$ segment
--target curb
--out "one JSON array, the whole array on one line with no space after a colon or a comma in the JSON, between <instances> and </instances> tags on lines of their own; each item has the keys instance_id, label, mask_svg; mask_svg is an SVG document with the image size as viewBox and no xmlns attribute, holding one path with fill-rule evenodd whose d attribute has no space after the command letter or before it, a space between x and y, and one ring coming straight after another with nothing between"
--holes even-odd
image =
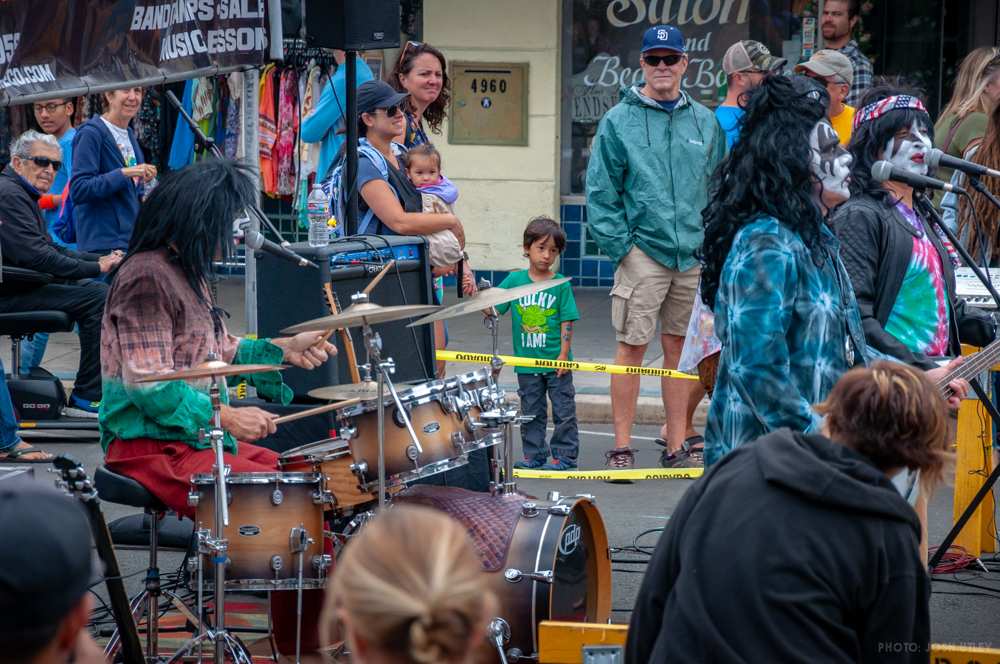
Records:
<instances>
[{"instance_id":1,"label":"curb","mask_svg":"<svg viewBox=\"0 0 1000 664\"><path fill-rule=\"evenodd\" d=\"M579 423L596 424L613 424L613 413L611 405L610 395L595 395L577 394L576 399L577 418ZM664 421L664 411L662 401L658 398L640 396L637 401L635 424L648 425L662 425ZM706 421L709 402L707 398L698 405L693 418L693 427L704 428ZM519 404L519 399L515 390L509 390L506 394L507 400ZM551 407L549 415L551 421Z\"/></svg>"}]
</instances>

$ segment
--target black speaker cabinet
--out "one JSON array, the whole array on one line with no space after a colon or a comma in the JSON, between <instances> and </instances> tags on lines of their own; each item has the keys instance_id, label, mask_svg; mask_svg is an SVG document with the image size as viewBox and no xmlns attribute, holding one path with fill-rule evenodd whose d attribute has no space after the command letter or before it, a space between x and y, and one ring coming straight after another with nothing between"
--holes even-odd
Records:
<instances>
[{"instance_id":1,"label":"black speaker cabinet","mask_svg":"<svg viewBox=\"0 0 1000 664\"><path fill-rule=\"evenodd\" d=\"M392 269L371 293L371 301L379 305L432 304L432 281L425 242L420 236L364 236L364 241L347 240L316 249L300 242L291 246L294 251L320 265L320 269L304 268L266 254L258 254L257 299L258 333L261 338L280 336L280 330L291 325L330 314L322 285L329 281L342 309L350 305L352 294L361 291L380 269L381 264L395 257L398 270ZM382 338L384 356L392 357L396 364L395 382L430 380L434 377L433 325L407 328L408 319L373 326ZM292 367L283 372L284 381L293 389L298 399L305 398L308 391L321 386L351 383L351 378L342 340L337 333L331 340L338 346L338 356L312 371ZM366 354L360 328L351 328L358 364L366 363Z\"/></svg>"},{"instance_id":2,"label":"black speaker cabinet","mask_svg":"<svg viewBox=\"0 0 1000 664\"><path fill-rule=\"evenodd\" d=\"M398 47L400 43L400 0L306 0L306 42L310 47L333 48L348 50L384 49Z\"/></svg>"}]
</instances>

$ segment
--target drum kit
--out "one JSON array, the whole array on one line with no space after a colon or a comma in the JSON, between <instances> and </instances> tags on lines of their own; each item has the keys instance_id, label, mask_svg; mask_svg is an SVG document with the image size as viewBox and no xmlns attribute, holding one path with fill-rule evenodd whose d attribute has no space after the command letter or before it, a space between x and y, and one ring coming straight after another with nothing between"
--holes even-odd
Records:
<instances>
[{"instance_id":1,"label":"drum kit","mask_svg":"<svg viewBox=\"0 0 1000 664\"><path fill-rule=\"evenodd\" d=\"M225 376L280 370L280 365L229 365L214 358L197 366L148 380L209 379L214 420L202 437L216 451L213 472L193 476L189 501L195 509L198 553L195 563L199 616L206 591L214 594L215 628L199 627L199 634L177 651L172 661L179 661L212 643L215 662L250 662L248 650L224 626L225 591L295 591L295 662L301 661L304 616L315 626L318 615L303 616L304 592L322 589L335 563L334 553L372 518L395 503L427 505L453 515L467 526L500 604L489 626L488 658L504 663L538 657L538 624L544 620L607 622L610 616L611 576L609 546L603 521L591 495L562 497L551 491L544 501L519 493L513 475L513 426L524 420L495 380L503 362L497 357L498 317L493 307L557 285L565 280L552 280L509 289L488 286L450 307L419 305L379 306L359 292L342 312L288 327L283 334L361 327L368 358L363 382L317 389L310 393L314 398L339 401L285 417L302 417L333 409L339 427L336 438L306 444L282 453L277 472L232 473L224 466L220 408ZM480 370L399 388L393 383L394 359L385 355L375 324L424 316L410 325L418 325L483 311L493 339L493 362ZM482 449L491 457L491 492L413 483L468 464L469 453ZM305 637L307 650L315 648L315 637ZM211 569L211 581L202 578L204 569ZM331 524L344 524L338 533Z\"/></svg>"}]
</instances>

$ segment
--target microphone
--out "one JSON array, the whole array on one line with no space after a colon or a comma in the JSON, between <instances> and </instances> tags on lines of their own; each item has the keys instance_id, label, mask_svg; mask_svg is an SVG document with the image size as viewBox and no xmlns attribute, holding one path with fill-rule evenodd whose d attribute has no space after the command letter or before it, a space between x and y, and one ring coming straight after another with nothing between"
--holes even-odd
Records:
<instances>
[{"instance_id":1,"label":"microphone","mask_svg":"<svg viewBox=\"0 0 1000 664\"><path fill-rule=\"evenodd\" d=\"M964 189L937 179L901 170L892 166L889 161L881 160L874 163L871 168L871 175L877 181L883 183L890 180L908 185L916 189L935 189L967 195Z\"/></svg>"},{"instance_id":2,"label":"microphone","mask_svg":"<svg viewBox=\"0 0 1000 664\"><path fill-rule=\"evenodd\" d=\"M261 251L296 264L301 267L311 267L319 270L318 265L287 248L277 244L267 239L259 232L249 229L245 229L243 239L243 243L253 251Z\"/></svg>"},{"instance_id":3,"label":"microphone","mask_svg":"<svg viewBox=\"0 0 1000 664\"><path fill-rule=\"evenodd\" d=\"M942 167L950 168L961 171L967 175L975 177L989 176L994 177L1000 177L1000 171L988 168L986 166L952 156L939 149L935 148L929 151L925 156L925 160L929 167L933 168Z\"/></svg>"}]
</instances>

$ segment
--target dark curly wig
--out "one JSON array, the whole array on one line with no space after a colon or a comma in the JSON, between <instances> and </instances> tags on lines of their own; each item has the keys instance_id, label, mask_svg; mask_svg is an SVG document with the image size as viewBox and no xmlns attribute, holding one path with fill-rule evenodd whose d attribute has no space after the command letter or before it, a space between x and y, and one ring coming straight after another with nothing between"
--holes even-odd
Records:
<instances>
[{"instance_id":1,"label":"dark curly wig","mask_svg":"<svg viewBox=\"0 0 1000 664\"><path fill-rule=\"evenodd\" d=\"M701 294L706 306L713 307L720 283L721 274L735 236L742 227L762 216L773 216L800 234L810 248L817 242L822 216L814 200L809 135L816 123L825 117L829 98L825 89L804 76L770 76L752 93L747 103L738 141L713 175L709 187L709 205L701 212L706 227L702 253Z\"/></svg>"},{"instance_id":2,"label":"dark curly wig","mask_svg":"<svg viewBox=\"0 0 1000 664\"><path fill-rule=\"evenodd\" d=\"M437 134L441 134L441 125L447 114L447 110L451 96L451 84L447 71L447 63L444 55L440 50L426 43L409 41L405 44L401 52L401 56L389 76L388 81L397 91L406 92L400 81L400 76L409 74L413 68L415 59L424 54L431 54L439 60L442 70L442 87L437 99L424 110L423 117L427 122L432 132ZM412 101L408 99L409 111L413 113Z\"/></svg>"},{"instance_id":3,"label":"dark curly wig","mask_svg":"<svg viewBox=\"0 0 1000 664\"><path fill-rule=\"evenodd\" d=\"M853 158L850 186L851 196L868 195L883 199L890 195L880 182L874 179L871 173L872 165L883 158L882 154L887 143L899 129L910 126L915 120L924 125L928 132L929 137L933 142L933 124L929 115L925 112L912 109L897 109L889 112L873 121L867 122L854 129L848 149L851 153ZM920 96L920 91L915 88L893 84L871 87L862 98L858 111L866 106L891 96L900 95Z\"/></svg>"}]
</instances>

